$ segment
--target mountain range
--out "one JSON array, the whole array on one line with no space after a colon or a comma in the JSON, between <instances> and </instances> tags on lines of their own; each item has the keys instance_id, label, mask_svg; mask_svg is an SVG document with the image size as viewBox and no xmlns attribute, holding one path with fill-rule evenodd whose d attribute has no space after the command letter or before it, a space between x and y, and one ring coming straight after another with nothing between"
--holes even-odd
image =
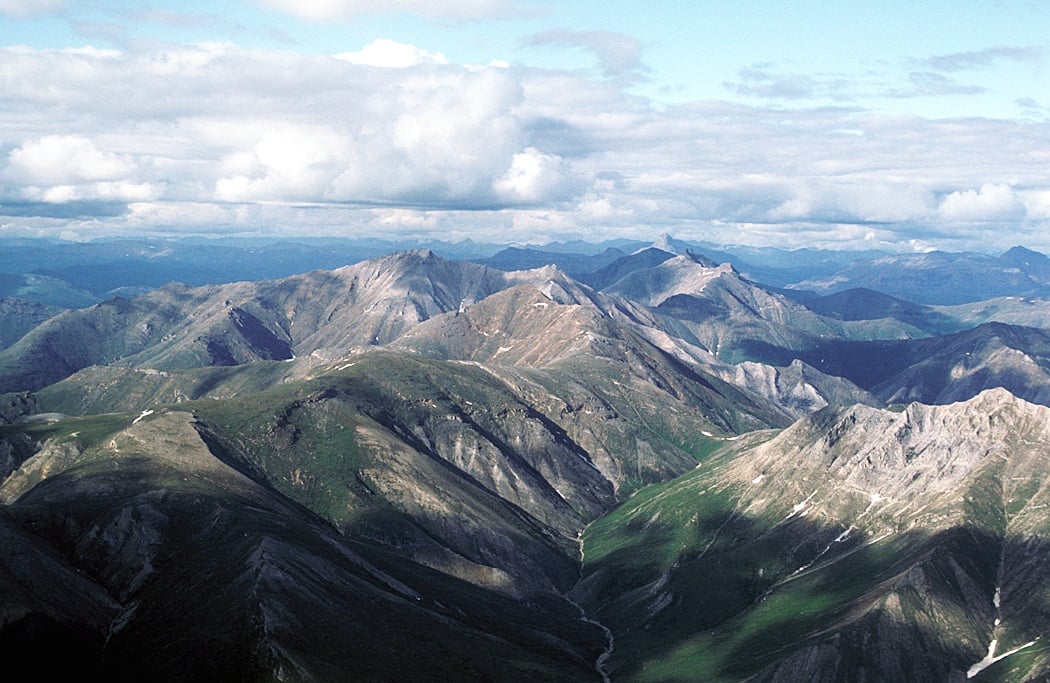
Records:
<instances>
[{"instance_id":1,"label":"mountain range","mask_svg":"<svg viewBox=\"0 0 1050 683\"><path fill-rule=\"evenodd\" d=\"M1045 256L1017 248L1000 257L911 257L799 254L799 269L849 275L834 286L755 281L745 257L783 275L789 266L763 250L707 250L666 237L649 246L620 243L582 253L578 245L445 257L433 249L401 251L322 269L238 281L143 283L134 268L85 292L123 292L82 308L6 299L0 382L0 654L48 676L93 675L111 679L334 680L1043 680L1050 675L1050 507L1050 332L1046 331ZM938 267L958 273L950 282L979 279L968 269L982 263L993 273L958 296L904 297ZM862 258L900 274L896 289L862 279ZM94 268L114 254L110 244L86 261ZM52 273L88 272L72 258Z\"/></svg>"},{"instance_id":2,"label":"mountain range","mask_svg":"<svg viewBox=\"0 0 1050 683\"><path fill-rule=\"evenodd\" d=\"M116 238L77 242L0 238L0 297L14 297L65 308L82 307L117 296L133 297L175 281L193 286L280 278L314 270L329 270L396 252L428 249L447 259L474 261L504 271L528 270L554 264L579 281L601 290L637 265L639 252L652 250L642 258L653 260L686 254L716 263L729 263L747 278L773 287L788 288L802 295L825 295L863 287L910 301L930 305L955 305L1008 296L1045 298L1050 281L1050 259L1044 254L1019 246L998 255L968 252L895 253L877 250L855 251L802 248L756 247L677 239L665 234L654 241L616 239L595 243L579 241L541 245L504 245L472 242L396 241L365 238L221 238L142 239Z\"/></svg>"}]
</instances>

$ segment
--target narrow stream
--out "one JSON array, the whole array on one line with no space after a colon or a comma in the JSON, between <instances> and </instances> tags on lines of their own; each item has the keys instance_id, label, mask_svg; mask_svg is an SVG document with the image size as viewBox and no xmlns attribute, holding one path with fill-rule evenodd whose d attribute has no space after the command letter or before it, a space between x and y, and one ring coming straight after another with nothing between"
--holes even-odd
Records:
<instances>
[{"instance_id":1,"label":"narrow stream","mask_svg":"<svg viewBox=\"0 0 1050 683\"><path fill-rule=\"evenodd\" d=\"M615 640L612 631L602 623L589 617L584 607L570 597L571 590L563 597L580 611L580 620L600 628L605 633L607 642L605 649L595 661L595 671L601 676L603 683L611 683L611 678L606 669L606 665L614 650ZM584 559L584 546L583 535L582 531L578 538L580 554L580 580L582 580Z\"/></svg>"}]
</instances>

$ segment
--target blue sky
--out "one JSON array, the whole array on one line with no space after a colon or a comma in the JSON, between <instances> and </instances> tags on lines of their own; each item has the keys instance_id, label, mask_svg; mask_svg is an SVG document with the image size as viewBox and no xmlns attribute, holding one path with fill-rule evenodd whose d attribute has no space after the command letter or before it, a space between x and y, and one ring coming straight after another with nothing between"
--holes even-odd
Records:
<instances>
[{"instance_id":1,"label":"blue sky","mask_svg":"<svg viewBox=\"0 0 1050 683\"><path fill-rule=\"evenodd\" d=\"M885 2L545 2L538 0L265 0L219 3L0 1L0 235L44 235L80 239L117 234L219 234L436 236L526 242L571 238L654 237L662 232L719 242L802 246L1001 250L1018 243L1050 251L1050 8L1035 1Z\"/></svg>"}]
</instances>

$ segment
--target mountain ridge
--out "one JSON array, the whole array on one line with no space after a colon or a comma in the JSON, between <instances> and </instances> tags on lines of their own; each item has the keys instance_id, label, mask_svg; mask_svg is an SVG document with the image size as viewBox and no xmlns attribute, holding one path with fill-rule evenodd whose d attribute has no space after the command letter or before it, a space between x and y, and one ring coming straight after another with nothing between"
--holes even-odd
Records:
<instances>
[{"instance_id":1,"label":"mountain ridge","mask_svg":"<svg viewBox=\"0 0 1050 683\"><path fill-rule=\"evenodd\" d=\"M610 265L576 277L557 264L507 272L418 250L272 280L197 286L178 284L52 316L0 355L0 407L0 534L12 550L0 552L0 652L14 664L48 656L45 636L74 654L41 669L69 676L76 663L99 676L287 680L824 680L1037 680L1050 674L1049 586L1050 397L1049 332L995 321L971 328L965 321L997 316L1038 317L1039 304L1008 300L958 307L924 306L863 289L825 296L779 291L666 238L683 256L651 249L575 262ZM1037 253L1018 249L998 259L1018 271L1041 268Z\"/></svg>"},{"instance_id":2,"label":"mountain ridge","mask_svg":"<svg viewBox=\"0 0 1050 683\"><path fill-rule=\"evenodd\" d=\"M1026 600L1046 589L1047 552L1032 545L1047 526L1038 512L1046 496L1050 467L1041 455L1050 439L1048 408L1022 401L997 388L963 403L932 407L913 404L899 414L862 406L821 410L761 444L744 442L649 496L640 496L588 529L586 578L577 596L611 627L618 640L612 672L647 680L670 680L685 663L715 680L797 680L799 676L830 680L843 676L940 680L962 677L983 658L993 637L1004 651L1016 646L1031 651L1019 680L1036 679L1050 669L1050 649L1040 642L1050 611L1046 600ZM697 588L724 580L725 598L714 598ZM900 648L900 637L909 638L913 648ZM697 504L698 494L711 501Z\"/></svg>"}]
</instances>

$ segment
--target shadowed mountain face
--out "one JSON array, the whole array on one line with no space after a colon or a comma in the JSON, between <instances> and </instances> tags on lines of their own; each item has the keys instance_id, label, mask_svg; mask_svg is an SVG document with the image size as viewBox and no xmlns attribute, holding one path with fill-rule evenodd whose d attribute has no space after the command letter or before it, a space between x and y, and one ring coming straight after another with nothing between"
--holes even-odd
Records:
<instances>
[{"instance_id":1,"label":"shadowed mountain face","mask_svg":"<svg viewBox=\"0 0 1050 683\"><path fill-rule=\"evenodd\" d=\"M597 678L590 663L602 644L601 632L581 621L572 606L552 604L542 611L426 569L397 556L342 536L321 518L216 458L198 432L201 426L187 413L166 411L112 432L102 442L89 446L58 471L40 463L3 487L5 496L18 495L3 511L0 528L5 538L3 561L6 591L22 585L4 605L0 647L17 662L48 648L69 643L90 671L111 680L165 679L262 680L374 680L402 677L421 680L546 678L584 680ZM14 646L28 641L29 651L16 651Z\"/></svg>"},{"instance_id":2,"label":"shadowed mountain face","mask_svg":"<svg viewBox=\"0 0 1050 683\"><path fill-rule=\"evenodd\" d=\"M8 347L41 323L59 313L61 309L43 304L14 298L0 298L0 349Z\"/></svg>"},{"instance_id":3,"label":"shadowed mountain face","mask_svg":"<svg viewBox=\"0 0 1050 683\"><path fill-rule=\"evenodd\" d=\"M331 680L813 680L1038 680L1050 674L1048 607L1048 423L1048 341L1043 330L995 322L967 330L973 320L1031 320L1040 303L1005 299L976 306L926 307L870 291L786 296L701 257L652 249L563 262L587 271L588 286L553 265L510 272L415 251L272 281L191 287L176 285L48 318L0 355L0 407L0 652L8 662L47 661L45 673L66 677L82 671L112 679ZM1017 250L1003 257L1025 272L1041 267L1033 255ZM538 254L514 252L501 257L531 262ZM70 660L47 656L58 645Z\"/></svg>"},{"instance_id":4,"label":"shadowed mountain face","mask_svg":"<svg viewBox=\"0 0 1050 683\"><path fill-rule=\"evenodd\" d=\"M953 680L984 661L993 639L997 655L1020 647L1010 664L1011 680L1036 680L1050 673L1050 652L1042 638L1050 624L1046 502L1050 473L1050 412L997 390L956 405L939 407L912 405L900 414L863 407L820 411L773 438L737 444L671 484L649 489L590 527L584 539L584 579L574 592L617 635L612 672L645 680L734 680L755 675L759 680ZM1005 658L996 670L1007 671Z\"/></svg>"},{"instance_id":5,"label":"shadowed mountain face","mask_svg":"<svg viewBox=\"0 0 1050 683\"><path fill-rule=\"evenodd\" d=\"M807 297L799 299L809 309L820 314L845 320L866 320L893 319L930 335L958 331L963 325L957 322L948 314L940 313L930 306L916 304L868 289L858 288L843 291L819 297ZM785 295L793 296L791 290L782 290Z\"/></svg>"},{"instance_id":6,"label":"shadowed mountain face","mask_svg":"<svg viewBox=\"0 0 1050 683\"><path fill-rule=\"evenodd\" d=\"M830 342L802 355L805 360L825 372L846 378L890 403L917 401L928 403L947 403L967 399L990 387L1003 387L1026 400L1050 406L1050 337L1044 330L991 323L957 334L923 340L868 342Z\"/></svg>"}]
</instances>

